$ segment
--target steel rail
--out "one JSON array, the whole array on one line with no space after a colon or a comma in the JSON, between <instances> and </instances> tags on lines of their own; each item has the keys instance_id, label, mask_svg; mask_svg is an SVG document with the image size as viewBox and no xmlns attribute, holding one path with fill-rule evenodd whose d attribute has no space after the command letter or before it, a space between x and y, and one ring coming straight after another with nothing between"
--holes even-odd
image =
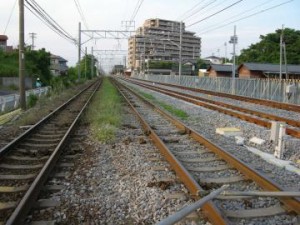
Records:
<instances>
[{"instance_id":1,"label":"steel rail","mask_svg":"<svg viewBox=\"0 0 300 225\"><path fill-rule=\"evenodd\" d=\"M196 131L170 115L157 107L153 104L148 101L138 94L134 92L130 89L125 87L137 96L143 99L143 101L148 103L152 107L159 111L162 115L166 115L167 118L173 118L169 121L177 121L173 124L180 129L184 129L192 138L200 143L212 151L243 174L246 177L254 181L261 187L265 190L270 191L279 191L277 192L285 191L283 187L273 181L258 171L248 166L235 156L228 152L224 149L216 144L215 144L210 140L202 136ZM300 202L298 198L286 197L279 200L290 210L300 214Z\"/></svg>"},{"instance_id":2,"label":"steel rail","mask_svg":"<svg viewBox=\"0 0 300 225\"><path fill-rule=\"evenodd\" d=\"M221 108L214 105L218 105L212 102L207 103L203 102L202 98L188 94L169 90L166 90L162 88L157 87L153 87L152 85L143 84L139 82L134 81L130 81L130 82L141 86L161 93L177 98L181 99L188 102L192 103L196 105L211 109L211 110L218 111L225 114L250 122L265 127L269 129L271 128L271 122L267 121L244 114L243 114L223 108ZM297 138L300 138L300 130L296 130L288 127L287 126L286 131L287 134ZM239 107L233 106L230 108L237 108ZM295 123L299 123L298 121L294 121ZM223 103L218 104L222 106ZM244 113L247 111L243 108L245 112ZM266 115L265 118L267 117Z\"/></svg>"},{"instance_id":3,"label":"steel rail","mask_svg":"<svg viewBox=\"0 0 300 225\"><path fill-rule=\"evenodd\" d=\"M222 97L230 98L234 99L248 102L261 105L268 106L275 108L287 110L296 112L300 112L300 106L295 104L286 103L273 101L272 100L262 99L253 98L239 95L235 95L227 93L218 92L212 91L196 88L188 87L172 84L165 83L159 82L155 82L155 83L160 85L174 87L186 90L188 90L200 93ZM153 83L153 81L149 81L136 78L131 78L129 79L144 81L144 82Z\"/></svg>"},{"instance_id":4,"label":"steel rail","mask_svg":"<svg viewBox=\"0 0 300 225\"><path fill-rule=\"evenodd\" d=\"M71 98L66 102L64 103L49 114L27 130L21 134L16 138L0 149L0 162L4 156L15 146L18 144L35 130L37 130L40 126L44 124L52 117L67 106L68 104L78 97L82 93L93 85L92 83Z\"/></svg>"},{"instance_id":5,"label":"steel rail","mask_svg":"<svg viewBox=\"0 0 300 225\"><path fill-rule=\"evenodd\" d=\"M155 146L159 149L161 153L166 159L177 175L180 179L185 185L193 197L197 199L201 198L201 193L205 192L189 173L168 148L155 132L143 118L140 114L135 108L134 106L122 91L120 86L125 89L134 94L144 102L159 112L164 113L154 105L135 93L134 92L118 82L114 82L115 85L128 104L140 121L145 132L150 138L153 142ZM203 209L206 215L213 224L224 225L229 223L226 218L223 218L218 208L214 205L212 201L208 201L203 205ZM180 129L184 128L184 130L188 131L180 122L175 120L174 118L167 114L164 115L173 121L176 126Z\"/></svg>"},{"instance_id":6,"label":"steel rail","mask_svg":"<svg viewBox=\"0 0 300 225\"><path fill-rule=\"evenodd\" d=\"M101 84L101 80L97 82L96 87L87 100L83 107L78 114L59 143L43 167L34 180L31 184L29 188L7 221L5 225L17 225L22 224L27 214L35 203L40 191L41 190L49 175L54 167L62 152L63 148L66 144L69 137L75 126L78 122L80 117L84 111L97 90ZM46 118L41 120L37 125L43 123L59 111L64 108L72 101L90 88L94 84L92 84L76 95L53 112ZM25 137L21 135L21 139ZM37 126L33 126L36 128ZM34 129L30 129L31 131ZM25 133L28 134L28 132Z\"/></svg>"}]
</instances>

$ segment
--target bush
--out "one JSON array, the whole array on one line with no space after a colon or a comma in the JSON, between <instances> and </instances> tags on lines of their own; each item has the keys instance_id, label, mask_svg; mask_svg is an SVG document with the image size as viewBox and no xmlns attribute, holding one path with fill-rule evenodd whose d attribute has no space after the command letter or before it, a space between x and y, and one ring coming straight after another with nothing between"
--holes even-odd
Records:
<instances>
[{"instance_id":1,"label":"bush","mask_svg":"<svg viewBox=\"0 0 300 225\"><path fill-rule=\"evenodd\" d=\"M27 106L30 108L36 105L36 104L38 100L38 96L31 93L28 97Z\"/></svg>"}]
</instances>

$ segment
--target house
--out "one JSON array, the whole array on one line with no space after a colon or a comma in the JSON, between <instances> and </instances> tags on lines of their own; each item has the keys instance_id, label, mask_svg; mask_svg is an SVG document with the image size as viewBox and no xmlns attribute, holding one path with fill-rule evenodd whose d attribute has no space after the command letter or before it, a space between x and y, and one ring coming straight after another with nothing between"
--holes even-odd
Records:
<instances>
[{"instance_id":1,"label":"house","mask_svg":"<svg viewBox=\"0 0 300 225\"><path fill-rule=\"evenodd\" d=\"M51 53L50 60L50 70L54 76L66 75L67 73L68 68L67 64L67 60L59 56L53 55Z\"/></svg>"},{"instance_id":2,"label":"house","mask_svg":"<svg viewBox=\"0 0 300 225\"><path fill-rule=\"evenodd\" d=\"M12 46L7 46L7 42L8 38L6 35L0 35L0 49L4 51L5 52L10 52L14 49L13 48Z\"/></svg>"},{"instance_id":3,"label":"house","mask_svg":"<svg viewBox=\"0 0 300 225\"><path fill-rule=\"evenodd\" d=\"M203 61L207 64L222 64L223 62L223 58L221 58L214 56L208 56L210 57L203 58Z\"/></svg>"},{"instance_id":4,"label":"house","mask_svg":"<svg viewBox=\"0 0 300 225\"><path fill-rule=\"evenodd\" d=\"M238 68L238 73L240 78L279 78L280 74L280 65L278 64L273 64L253 63L242 63ZM287 71L288 77L286 76L285 65L282 65L282 78L296 79L300 79L300 65L287 65Z\"/></svg>"},{"instance_id":5,"label":"house","mask_svg":"<svg viewBox=\"0 0 300 225\"><path fill-rule=\"evenodd\" d=\"M210 77L232 77L232 65L216 64L211 64L207 70L209 78Z\"/></svg>"}]
</instances>

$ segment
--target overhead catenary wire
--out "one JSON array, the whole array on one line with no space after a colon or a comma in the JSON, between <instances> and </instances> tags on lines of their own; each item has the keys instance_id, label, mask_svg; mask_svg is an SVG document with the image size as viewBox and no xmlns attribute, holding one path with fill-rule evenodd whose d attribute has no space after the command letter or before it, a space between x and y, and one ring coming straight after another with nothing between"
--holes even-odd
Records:
<instances>
[{"instance_id":1,"label":"overhead catenary wire","mask_svg":"<svg viewBox=\"0 0 300 225\"><path fill-rule=\"evenodd\" d=\"M3 34L5 34L9 24L14 10L16 6L16 4L18 0L15 0L15 2L12 8L7 22L4 30Z\"/></svg>"},{"instance_id":2,"label":"overhead catenary wire","mask_svg":"<svg viewBox=\"0 0 300 225\"><path fill-rule=\"evenodd\" d=\"M207 33L224 27L237 22L254 16L265 12L279 7L283 5L287 4L295 0L288 0L290 1L286 1L276 5L259 11L254 13L241 18L230 22L224 25L222 25L218 27L211 29L208 30L204 32L200 33L199 34L199 35Z\"/></svg>"},{"instance_id":3,"label":"overhead catenary wire","mask_svg":"<svg viewBox=\"0 0 300 225\"><path fill-rule=\"evenodd\" d=\"M240 0L238 1L237 1L228 6L227 6L224 8L206 17L191 24L186 27L190 27L201 22L210 18L230 8L238 4L243 1L245 0Z\"/></svg>"}]
</instances>

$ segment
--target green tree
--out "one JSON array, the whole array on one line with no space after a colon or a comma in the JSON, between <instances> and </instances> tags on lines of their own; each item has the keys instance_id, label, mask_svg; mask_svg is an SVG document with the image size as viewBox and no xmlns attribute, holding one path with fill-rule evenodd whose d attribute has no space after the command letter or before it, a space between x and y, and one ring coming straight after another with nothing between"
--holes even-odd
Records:
<instances>
[{"instance_id":1,"label":"green tree","mask_svg":"<svg viewBox=\"0 0 300 225\"><path fill-rule=\"evenodd\" d=\"M250 45L250 47L246 49L241 50L241 54L238 58L238 63L240 64L246 62L272 63L279 63L280 53L280 37L282 29L279 29L274 32L276 33L272 33L265 35L260 35L260 39L261 41L255 44ZM283 29L284 36L284 41L286 45L286 49L287 63L290 64L300 64L300 31L288 28Z\"/></svg>"}]
</instances>

